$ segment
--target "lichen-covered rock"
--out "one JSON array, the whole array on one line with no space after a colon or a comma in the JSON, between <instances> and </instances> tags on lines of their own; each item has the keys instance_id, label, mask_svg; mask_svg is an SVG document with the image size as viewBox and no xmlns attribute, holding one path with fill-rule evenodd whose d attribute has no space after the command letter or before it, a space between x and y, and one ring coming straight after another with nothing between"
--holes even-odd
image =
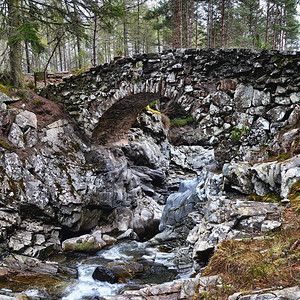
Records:
<instances>
[{"instance_id":1,"label":"lichen-covered rock","mask_svg":"<svg viewBox=\"0 0 300 300\"><path fill-rule=\"evenodd\" d=\"M236 293L228 297L228 300L269 300L267 299L278 300L282 299L291 300L295 300L299 299L300 295L300 288L297 286L293 287L290 287L279 290L263 291L259 291L259 290L247 295L240 293Z\"/></svg>"},{"instance_id":2,"label":"lichen-covered rock","mask_svg":"<svg viewBox=\"0 0 300 300\"><path fill-rule=\"evenodd\" d=\"M242 84L238 84L237 89L236 88L234 96L235 104L239 110L250 107L252 102L253 96L254 91L253 86L250 85L246 86Z\"/></svg>"},{"instance_id":3,"label":"lichen-covered rock","mask_svg":"<svg viewBox=\"0 0 300 300\"><path fill-rule=\"evenodd\" d=\"M259 163L252 165L248 163L239 163L225 164L223 168L223 173L227 181L225 183L242 193L248 194L255 193L261 196L263 196L271 192L278 194L282 199L287 197L293 184L300 178L299 168L300 164L299 155L297 155L292 158L281 162L273 161L275 162Z\"/></svg>"},{"instance_id":4,"label":"lichen-covered rock","mask_svg":"<svg viewBox=\"0 0 300 300\"><path fill-rule=\"evenodd\" d=\"M68 239L63 241L62 246L62 250L65 252L76 252L91 253L99 251L106 243L104 241L100 241L95 235L91 235L87 234L82 236Z\"/></svg>"}]
</instances>

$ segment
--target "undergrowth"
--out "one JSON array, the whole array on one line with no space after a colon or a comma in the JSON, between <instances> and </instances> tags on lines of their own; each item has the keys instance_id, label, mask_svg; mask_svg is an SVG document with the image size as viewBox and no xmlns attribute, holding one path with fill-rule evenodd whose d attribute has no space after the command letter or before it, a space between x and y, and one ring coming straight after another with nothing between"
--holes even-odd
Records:
<instances>
[{"instance_id":1,"label":"undergrowth","mask_svg":"<svg viewBox=\"0 0 300 300\"><path fill-rule=\"evenodd\" d=\"M279 194L270 192L270 193L265 194L264 196L260 196L255 193L250 194L250 196L248 198L249 200L254 201L262 202L277 203L281 203L280 199L281 199Z\"/></svg>"},{"instance_id":2,"label":"undergrowth","mask_svg":"<svg viewBox=\"0 0 300 300\"><path fill-rule=\"evenodd\" d=\"M1 92L7 95L8 96L10 96L10 92L9 91L4 85L0 84L0 92Z\"/></svg>"},{"instance_id":3,"label":"undergrowth","mask_svg":"<svg viewBox=\"0 0 300 300\"><path fill-rule=\"evenodd\" d=\"M293 205L295 208L296 212L300 213L300 179L298 179L293 185L291 188L291 193L290 191L289 199L293 204Z\"/></svg>"},{"instance_id":4,"label":"undergrowth","mask_svg":"<svg viewBox=\"0 0 300 300\"><path fill-rule=\"evenodd\" d=\"M191 124L195 123L195 119L191 116L187 116L186 118L175 119L171 119L170 122L170 126L171 128L180 127L187 125L191 125Z\"/></svg>"},{"instance_id":5,"label":"undergrowth","mask_svg":"<svg viewBox=\"0 0 300 300\"><path fill-rule=\"evenodd\" d=\"M220 275L223 283L223 286L210 288L207 299L227 299L227 297L235 292L272 287L285 287L298 285L300 281L300 255L299 251L300 233L299 228L295 229L287 229L280 232L273 233L263 240L255 240L251 239L242 241L232 240L223 241L218 247L215 253L210 260L209 264L202 275L203 276ZM196 294L194 299L204 299ZM222 287L224 286L231 288L226 290Z\"/></svg>"}]
</instances>

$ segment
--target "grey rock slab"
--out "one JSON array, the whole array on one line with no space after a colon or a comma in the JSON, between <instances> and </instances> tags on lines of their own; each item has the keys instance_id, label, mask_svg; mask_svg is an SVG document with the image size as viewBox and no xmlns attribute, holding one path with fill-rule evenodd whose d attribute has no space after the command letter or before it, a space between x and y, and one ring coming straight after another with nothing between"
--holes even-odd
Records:
<instances>
[{"instance_id":1,"label":"grey rock slab","mask_svg":"<svg viewBox=\"0 0 300 300\"><path fill-rule=\"evenodd\" d=\"M247 163L239 162L241 163L224 164L223 169L222 171L225 177L231 184L232 188L233 188L241 192L246 194L250 194L252 192L253 188L253 183L251 182L250 169L250 165Z\"/></svg>"},{"instance_id":2,"label":"grey rock slab","mask_svg":"<svg viewBox=\"0 0 300 300\"><path fill-rule=\"evenodd\" d=\"M292 102L291 101L289 97L275 97L275 98L274 102L281 105L288 105Z\"/></svg>"},{"instance_id":3,"label":"grey rock slab","mask_svg":"<svg viewBox=\"0 0 300 300\"><path fill-rule=\"evenodd\" d=\"M260 117L255 121L254 126L256 128L261 128L265 130L270 130L270 122L262 117Z\"/></svg>"},{"instance_id":4,"label":"grey rock slab","mask_svg":"<svg viewBox=\"0 0 300 300\"><path fill-rule=\"evenodd\" d=\"M269 105L271 102L271 97L270 92L264 93L266 92L260 91L255 89L253 93L252 104L252 105L256 107L259 106L263 105L264 106Z\"/></svg>"},{"instance_id":5,"label":"grey rock slab","mask_svg":"<svg viewBox=\"0 0 300 300\"><path fill-rule=\"evenodd\" d=\"M271 121L274 122L282 121L286 114L289 109L288 107L283 106L279 106L274 108L273 108L269 110L266 114L267 118Z\"/></svg>"},{"instance_id":6,"label":"grey rock slab","mask_svg":"<svg viewBox=\"0 0 300 300\"><path fill-rule=\"evenodd\" d=\"M288 300L296 300L300 299L300 289L298 285L294 287L285 288L281 290L275 290L268 292L263 292L259 293L259 291L254 294L245 295L237 298L235 299L242 300L266 300L270 299L279 300L283 299Z\"/></svg>"},{"instance_id":7,"label":"grey rock slab","mask_svg":"<svg viewBox=\"0 0 300 300\"><path fill-rule=\"evenodd\" d=\"M20 127L15 123L13 123L10 130L8 137L8 139L11 143L17 147L22 149L25 146L23 133Z\"/></svg>"},{"instance_id":8,"label":"grey rock slab","mask_svg":"<svg viewBox=\"0 0 300 300\"><path fill-rule=\"evenodd\" d=\"M102 245L104 245L98 242L97 241L95 236L88 234L85 235L68 239L62 242L62 250L65 252L82 252L87 253L96 252L100 250Z\"/></svg>"},{"instance_id":9,"label":"grey rock slab","mask_svg":"<svg viewBox=\"0 0 300 300\"><path fill-rule=\"evenodd\" d=\"M17 114L15 119L15 123L21 128L31 127L37 129L37 119L36 115L32 112L25 110L23 111L22 111L18 114Z\"/></svg>"},{"instance_id":10,"label":"grey rock slab","mask_svg":"<svg viewBox=\"0 0 300 300\"><path fill-rule=\"evenodd\" d=\"M290 95L290 99L292 103L299 103L300 101L300 92L296 92L298 93L293 93Z\"/></svg>"},{"instance_id":11,"label":"grey rock slab","mask_svg":"<svg viewBox=\"0 0 300 300\"><path fill-rule=\"evenodd\" d=\"M296 106L291 113L288 119L288 124L293 125L295 125L300 118L300 106Z\"/></svg>"},{"instance_id":12,"label":"grey rock slab","mask_svg":"<svg viewBox=\"0 0 300 300\"><path fill-rule=\"evenodd\" d=\"M11 102L14 100L8 96L4 93L0 91L0 102Z\"/></svg>"},{"instance_id":13,"label":"grey rock slab","mask_svg":"<svg viewBox=\"0 0 300 300\"><path fill-rule=\"evenodd\" d=\"M235 91L234 97L235 105L236 105L238 109L243 109L248 108L251 106L253 97L254 91L253 87L250 85L239 84L237 87L237 89Z\"/></svg>"}]
</instances>

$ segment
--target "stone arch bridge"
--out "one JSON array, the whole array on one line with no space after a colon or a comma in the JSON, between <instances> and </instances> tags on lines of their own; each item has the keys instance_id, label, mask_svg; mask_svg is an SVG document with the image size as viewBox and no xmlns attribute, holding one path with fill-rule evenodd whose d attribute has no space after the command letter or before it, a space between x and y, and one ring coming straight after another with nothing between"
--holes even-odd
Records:
<instances>
[{"instance_id":1,"label":"stone arch bridge","mask_svg":"<svg viewBox=\"0 0 300 300\"><path fill-rule=\"evenodd\" d=\"M250 126L259 123L263 130L269 131L276 130L276 125L281 126L296 113L294 109L299 102L300 96L300 52L261 51L244 49L185 49L187 50L166 51L160 54L143 54L128 58L117 58L109 64L100 65L78 75L67 78L57 86L51 85L42 91L42 95L48 98L62 102L66 111L90 139L94 143L106 145L117 142L124 138L142 109L153 101L163 98L169 105L178 106L204 125L203 131L216 135L234 125L243 124Z\"/></svg>"}]
</instances>

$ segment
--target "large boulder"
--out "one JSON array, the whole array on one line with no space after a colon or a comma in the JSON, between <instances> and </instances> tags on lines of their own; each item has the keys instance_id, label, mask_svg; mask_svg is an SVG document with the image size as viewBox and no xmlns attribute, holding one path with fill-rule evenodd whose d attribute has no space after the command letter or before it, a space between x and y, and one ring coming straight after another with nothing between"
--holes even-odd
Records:
<instances>
[{"instance_id":1,"label":"large boulder","mask_svg":"<svg viewBox=\"0 0 300 300\"><path fill-rule=\"evenodd\" d=\"M106 245L106 243L98 238L92 235L87 234L82 236L68 239L62 242L62 250L65 252L78 252L91 253L99 251L102 247Z\"/></svg>"},{"instance_id":2,"label":"large boulder","mask_svg":"<svg viewBox=\"0 0 300 300\"><path fill-rule=\"evenodd\" d=\"M98 266L94 271L92 275L93 279L100 281L105 281L113 284L118 282L118 278L113 272L113 271L107 268L100 266Z\"/></svg>"}]
</instances>

